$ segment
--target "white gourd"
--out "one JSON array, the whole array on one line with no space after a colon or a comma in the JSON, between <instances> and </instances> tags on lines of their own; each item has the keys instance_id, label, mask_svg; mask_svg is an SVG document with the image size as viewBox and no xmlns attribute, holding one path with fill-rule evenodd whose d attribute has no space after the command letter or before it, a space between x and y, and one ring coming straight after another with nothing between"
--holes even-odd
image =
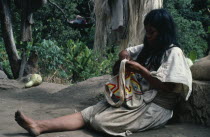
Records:
<instances>
[{"instance_id":1,"label":"white gourd","mask_svg":"<svg viewBox=\"0 0 210 137\"><path fill-rule=\"evenodd\" d=\"M32 74L30 78L30 81L25 84L25 87L28 88L33 86L37 86L37 85L41 84L42 80L42 77L38 74Z\"/></svg>"}]
</instances>

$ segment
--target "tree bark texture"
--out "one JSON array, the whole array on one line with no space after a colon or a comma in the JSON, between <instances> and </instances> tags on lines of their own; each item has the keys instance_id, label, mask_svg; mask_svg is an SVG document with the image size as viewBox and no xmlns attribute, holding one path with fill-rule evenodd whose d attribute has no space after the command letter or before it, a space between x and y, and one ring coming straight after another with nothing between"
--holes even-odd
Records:
<instances>
[{"instance_id":1,"label":"tree bark texture","mask_svg":"<svg viewBox=\"0 0 210 137\"><path fill-rule=\"evenodd\" d=\"M8 55L9 60L11 68L14 78L18 78L19 71L20 65L20 58L17 52L17 51L14 39L12 25L10 11L8 3L9 3L9 0L0 0L0 12L1 18L2 32L5 45L6 51Z\"/></svg>"},{"instance_id":2,"label":"tree bark texture","mask_svg":"<svg viewBox=\"0 0 210 137\"><path fill-rule=\"evenodd\" d=\"M24 73L24 77L25 76L29 74L33 74L38 72L38 55L35 51L31 51L30 56L27 63L25 67Z\"/></svg>"},{"instance_id":3,"label":"tree bark texture","mask_svg":"<svg viewBox=\"0 0 210 137\"><path fill-rule=\"evenodd\" d=\"M96 26L94 42L94 48L96 51L100 51L101 50L102 52L104 48L105 50L107 43L108 36L110 29L109 31L109 27L108 25L110 22L110 18L109 14L110 14L108 2L108 0L94 0L94 10L96 17ZM107 8L108 10L108 11L106 10Z\"/></svg>"},{"instance_id":4,"label":"tree bark texture","mask_svg":"<svg viewBox=\"0 0 210 137\"><path fill-rule=\"evenodd\" d=\"M145 34L143 22L146 14L153 9L155 9L162 8L163 2L163 0L126 0L128 1L122 0L114 0L116 4L116 1L125 1L123 6L124 15L127 15L128 17L123 19L126 20L121 28L113 30L112 26L109 24L111 24L115 21L113 17L115 11L116 10L112 8L117 6L112 6L113 2L112 0L95 0L94 10L96 17L96 29L95 34L94 49L98 51L98 50L102 51L103 50L109 45L120 45L120 49L124 49L128 47L137 45L143 43L144 35ZM127 6L127 10L124 10L126 8ZM123 28L125 29L120 29Z\"/></svg>"}]
</instances>

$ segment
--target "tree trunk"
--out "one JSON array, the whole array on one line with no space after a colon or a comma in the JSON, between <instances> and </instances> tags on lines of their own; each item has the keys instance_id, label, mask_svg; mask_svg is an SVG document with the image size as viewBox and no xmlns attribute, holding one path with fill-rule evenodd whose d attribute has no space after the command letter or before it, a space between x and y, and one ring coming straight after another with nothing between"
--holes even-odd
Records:
<instances>
[{"instance_id":1,"label":"tree trunk","mask_svg":"<svg viewBox=\"0 0 210 137\"><path fill-rule=\"evenodd\" d=\"M18 78L20 66L20 58L17 52L17 51L14 39L12 26L10 10L9 5L10 0L0 0L0 9L1 21L3 37L6 50L6 51L8 55L9 60L11 68L14 78Z\"/></svg>"},{"instance_id":2,"label":"tree trunk","mask_svg":"<svg viewBox=\"0 0 210 137\"><path fill-rule=\"evenodd\" d=\"M30 54L30 56L25 67L24 76L25 76L29 74L33 74L38 72L38 55L35 51L31 51Z\"/></svg>"},{"instance_id":3,"label":"tree trunk","mask_svg":"<svg viewBox=\"0 0 210 137\"><path fill-rule=\"evenodd\" d=\"M115 1L109 0L96 0L94 1L95 5L94 8L96 16L96 29L95 34L94 49L99 51L103 51L108 45L120 45L120 49L124 49L128 47L137 45L143 43L144 34L145 34L144 30L143 21L146 14L153 9L161 8L163 4L163 0L113 0ZM114 22L115 24L115 18L113 18L113 15L115 15L114 11L118 11L120 14L122 10L124 15L128 17L124 18L123 19L125 21L118 29L113 30L112 25L110 25ZM124 1L124 3L117 7L120 8L124 8L120 10L116 9L115 10L116 5L112 6L113 2L114 4L119 3L123 1Z\"/></svg>"},{"instance_id":4,"label":"tree trunk","mask_svg":"<svg viewBox=\"0 0 210 137\"><path fill-rule=\"evenodd\" d=\"M110 23L110 16L108 16L107 12L110 12L105 10L108 8L109 8L108 5L108 0L94 0L94 10L96 17L96 26L95 33L94 44L94 48L96 51L100 51L100 52L104 50L105 49L107 45L107 41L109 32L108 24Z\"/></svg>"}]
</instances>

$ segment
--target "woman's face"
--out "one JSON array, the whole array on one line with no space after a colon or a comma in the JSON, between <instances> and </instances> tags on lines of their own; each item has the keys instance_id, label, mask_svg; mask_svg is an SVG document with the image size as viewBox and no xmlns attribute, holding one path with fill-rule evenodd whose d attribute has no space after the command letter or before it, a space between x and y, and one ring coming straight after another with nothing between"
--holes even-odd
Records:
<instances>
[{"instance_id":1,"label":"woman's face","mask_svg":"<svg viewBox=\"0 0 210 137\"><path fill-rule=\"evenodd\" d=\"M158 34L159 34L156 28L155 28L150 25L146 25L145 27L146 31L146 36L148 43L150 46L154 46L156 43L157 37L158 39Z\"/></svg>"}]
</instances>

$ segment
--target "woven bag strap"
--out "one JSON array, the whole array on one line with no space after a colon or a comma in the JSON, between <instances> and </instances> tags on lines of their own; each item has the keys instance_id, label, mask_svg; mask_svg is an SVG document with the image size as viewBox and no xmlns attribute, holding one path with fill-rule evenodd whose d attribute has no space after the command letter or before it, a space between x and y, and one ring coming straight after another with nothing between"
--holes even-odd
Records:
<instances>
[{"instance_id":1,"label":"woven bag strap","mask_svg":"<svg viewBox=\"0 0 210 137\"><path fill-rule=\"evenodd\" d=\"M125 97L125 88L126 90L125 83L125 65L128 60L127 59L123 59L125 60L122 60L120 64L119 75L119 81L116 82L119 82L119 87L120 97L119 101L115 103L115 101L114 103L111 97L109 88L105 87L105 95L107 102L111 105L115 107L119 107L123 104Z\"/></svg>"}]
</instances>

